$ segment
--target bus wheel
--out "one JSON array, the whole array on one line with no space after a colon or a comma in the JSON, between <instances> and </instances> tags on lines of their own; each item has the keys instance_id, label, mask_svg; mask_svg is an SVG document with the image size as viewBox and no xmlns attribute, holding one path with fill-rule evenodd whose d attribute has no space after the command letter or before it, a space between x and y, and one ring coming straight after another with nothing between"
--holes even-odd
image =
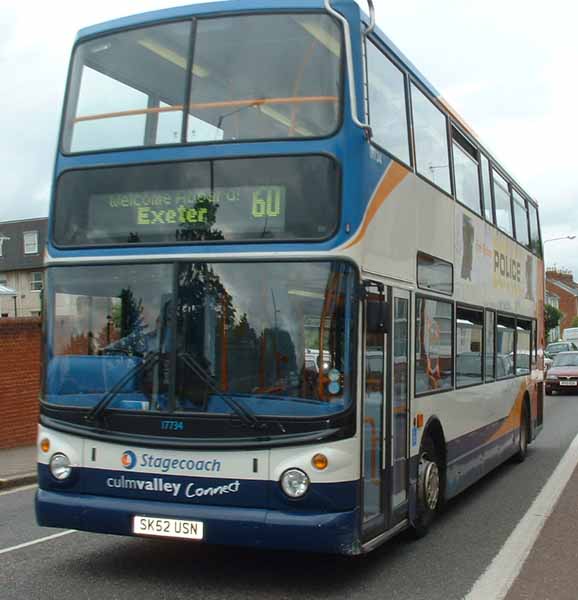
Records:
<instances>
[{"instance_id":1,"label":"bus wheel","mask_svg":"<svg viewBox=\"0 0 578 600\"><path fill-rule=\"evenodd\" d=\"M441 508L443 500L443 476L442 472L443 466L439 451L431 437L427 433L422 442L418 472L416 516L412 525L415 537L420 538L426 535L432 522Z\"/></svg>"},{"instance_id":2,"label":"bus wheel","mask_svg":"<svg viewBox=\"0 0 578 600\"><path fill-rule=\"evenodd\" d=\"M522 412L520 422L520 433L518 443L518 450L513 457L514 461L519 463L524 462L527 455L528 442L529 426L529 419L527 410L525 401L522 407Z\"/></svg>"}]
</instances>

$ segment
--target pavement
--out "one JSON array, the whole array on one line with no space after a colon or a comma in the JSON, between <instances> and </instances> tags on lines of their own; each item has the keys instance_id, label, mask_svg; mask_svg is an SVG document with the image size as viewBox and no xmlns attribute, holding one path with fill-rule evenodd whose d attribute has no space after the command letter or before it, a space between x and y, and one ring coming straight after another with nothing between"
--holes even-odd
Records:
<instances>
[{"instance_id":1,"label":"pavement","mask_svg":"<svg viewBox=\"0 0 578 600\"><path fill-rule=\"evenodd\" d=\"M36 445L6 449L0 449L0 491L33 483L35 483L37 478L36 465L36 458L37 454Z\"/></svg>"},{"instance_id":2,"label":"pavement","mask_svg":"<svg viewBox=\"0 0 578 600\"><path fill-rule=\"evenodd\" d=\"M507 595L505 600L577 600L578 593L578 469L576 469L557 502L553 511L547 519L542 530L524 563L518 577L514 582Z\"/></svg>"}]
</instances>

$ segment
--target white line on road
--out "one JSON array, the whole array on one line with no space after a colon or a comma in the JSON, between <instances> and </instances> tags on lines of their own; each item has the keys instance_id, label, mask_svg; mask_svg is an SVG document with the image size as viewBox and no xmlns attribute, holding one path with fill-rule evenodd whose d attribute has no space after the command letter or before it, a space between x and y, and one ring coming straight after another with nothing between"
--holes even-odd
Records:
<instances>
[{"instance_id":1,"label":"white line on road","mask_svg":"<svg viewBox=\"0 0 578 600\"><path fill-rule=\"evenodd\" d=\"M0 496L8 495L23 491L29 490L37 487L37 484L31 484L9 490L8 491L0 492Z\"/></svg>"},{"instance_id":2,"label":"white line on road","mask_svg":"<svg viewBox=\"0 0 578 600\"><path fill-rule=\"evenodd\" d=\"M464 600L503 600L519 573L546 521L552 512L561 494L578 464L578 434L573 440L552 474L528 510L519 522L489 566L476 582Z\"/></svg>"},{"instance_id":3,"label":"white line on road","mask_svg":"<svg viewBox=\"0 0 578 600\"><path fill-rule=\"evenodd\" d=\"M48 536L31 541L14 546L4 549L0 549L0 555L10 552L28 547L37 544L52 540L75 532L77 530L68 530L61 532Z\"/></svg>"}]
</instances>

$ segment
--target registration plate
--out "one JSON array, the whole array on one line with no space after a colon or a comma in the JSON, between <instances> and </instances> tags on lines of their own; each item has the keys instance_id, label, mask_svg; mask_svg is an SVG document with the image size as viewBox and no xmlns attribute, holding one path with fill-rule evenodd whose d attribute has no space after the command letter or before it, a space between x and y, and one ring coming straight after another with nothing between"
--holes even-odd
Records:
<instances>
[{"instance_id":1,"label":"registration plate","mask_svg":"<svg viewBox=\"0 0 578 600\"><path fill-rule=\"evenodd\" d=\"M159 537L189 539L202 540L204 532L203 522L141 516L133 516L133 533L140 535L154 536Z\"/></svg>"},{"instance_id":2,"label":"registration plate","mask_svg":"<svg viewBox=\"0 0 578 600\"><path fill-rule=\"evenodd\" d=\"M561 381L559 382L561 386L576 386L578 385L578 381Z\"/></svg>"}]
</instances>

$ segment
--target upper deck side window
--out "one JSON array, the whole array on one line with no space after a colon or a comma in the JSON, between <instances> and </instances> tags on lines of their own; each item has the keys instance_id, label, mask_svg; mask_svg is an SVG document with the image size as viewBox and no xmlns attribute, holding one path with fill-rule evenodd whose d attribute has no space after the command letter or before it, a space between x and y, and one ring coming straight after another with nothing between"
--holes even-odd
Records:
<instances>
[{"instance_id":1,"label":"upper deck side window","mask_svg":"<svg viewBox=\"0 0 578 600\"><path fill-rule=\"evenodd\" d=\"M456 199L480 215L482 215L481 206L479 174L478 151L461 133L452 127L455 187Z\"/></svg>"},{"instance_id":2,"label":"upper deck side window","mask_svg":"<svg viewBox=\"0 0 578 600\"><path fill-rule=\"evenodd\" d=\"M525 199L513 189L513 199L516 239L522 244L529 248L530 242L528 224L528 216Z\"/></svg>"},{"instance_id":3,"label":"upper deck side window","mask_svg":"<svg viewBox=\"0 0 578 600\"><path fill-rule=\"evenodd\" d=\"M416 166L417 172L448 193L451 193L448 141L445 115L412 83L411 88L413 120L415 140Z\"/></svg>"},{"instance_id":4,"label":"upper deck side window","mask_svg":"<svg viewBox=\"0 0 578 600\"><path fill-rule=\"evenodd\" d=\"M536 206L529 202L528 205L529 214L530 236L530 248L537 256L542 257L542 248L539 225L538 216L538 211Z\"/></svg>"},{"instance_id":5,"label":"upper deck side window","mask_svg":"<svg viewBox=\"0 0 578 600\"><path fill-rule=\"evenodd\" d=\"M490 169L489 161L485 155L481 154L482 187L483 191L484 213L486 220L491 223L494 223L494 204L491 190Z\"/></svg>"},{"instance_id":6,"label":"upper deck side window","mask_svg":"<svg viewBox=\"0 0 578 600\"><path fill-rule=\"evenodd\" d=\"M410 156L404 74L372 43L368 41L367 48L367 57L369 92L369 101L370 123L372 130L374 142L405 163L410 165Z\"/></svg>"},{"instance_id":7,"label":"upper deck side window","mask_svg":"<svg viewBox=\"0 0 578 600\"><path fill-rule=\"evenodd\" d=\"M513 237L513 230L512 211L509 185L503 177L494 170L492 171L494 187L493 185L495 203L496 219L497 224L500 229L509 235Z\"/></svg>"},{"instance_id":8,"label":"upper deck side window","mask_svg":"<svg viewBox=\"0 0 578 600\"><path fill-rule=\"evenodd\" d=\"M252 140L325 137L338 129L340 115L342 36L338 24L326 14L271 14L197 19L195 27L188 21L150 26L107 35L80 43L74 52L68 93L62 145L63 152L80 152L168 144Z\"/></svg>"}]
</instances>

